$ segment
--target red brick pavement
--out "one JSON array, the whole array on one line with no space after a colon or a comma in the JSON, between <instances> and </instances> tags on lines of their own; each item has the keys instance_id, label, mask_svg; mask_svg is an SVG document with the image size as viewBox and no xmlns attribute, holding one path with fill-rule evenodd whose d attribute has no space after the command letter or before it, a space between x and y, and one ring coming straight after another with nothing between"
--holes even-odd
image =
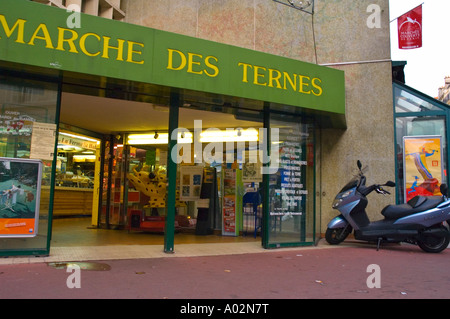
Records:
<instances>
[{"instance_id":1,"label":"red brick pavement","mask_svg":"<svg viewBox=\"0 0 450 319\"><path fill-rule=\"evenodd\" d=\"M332 249L294 249L286 251L240 255L231 255L204 257L186 257L98 261L109 266L109 270L98 271L81 269L79 280L81 288L67 288L67 279L72 273L67 272L65 268L56 268L44 263L8 265L0 265L0 299L44 298L73 299L113 299L261 299L339 299L343 298L364 299L450 299L450 248L439 254L426 254L415 246L389 245L376 252L375 246L361 245ZM368 288L367 279L372 273L367 272L367 267L372 264L380 265L381 288Z\"/></svg>"}]
</instances>

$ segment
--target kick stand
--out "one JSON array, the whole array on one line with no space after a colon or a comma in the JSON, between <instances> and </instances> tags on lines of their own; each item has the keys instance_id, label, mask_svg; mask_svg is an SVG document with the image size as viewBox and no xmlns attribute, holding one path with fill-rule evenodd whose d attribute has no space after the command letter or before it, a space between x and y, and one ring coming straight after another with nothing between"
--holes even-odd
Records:
<instances>
[{"instance_id":1,"label":"kick stand","mask_svg":"<svg viewBox=\"0 0 450 319\"><path fill-rule=\"evenodd\" d=\"M382 240L381 236L379 239L378 237L377 244L377 250L378 252L382 241Z\"/></svg>"}]
</instances>

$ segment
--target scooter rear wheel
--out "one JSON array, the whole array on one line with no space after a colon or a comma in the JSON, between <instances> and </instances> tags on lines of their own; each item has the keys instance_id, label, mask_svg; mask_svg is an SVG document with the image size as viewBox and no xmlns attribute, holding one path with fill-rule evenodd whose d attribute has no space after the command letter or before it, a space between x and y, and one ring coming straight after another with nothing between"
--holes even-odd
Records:
<instances>
[{"instance_id":1,"label":"scooter rear wheel","mask_svg":"<svg viewBox=\"0 0 450 319\"><path fill-rule=\"evenodd\" d=\"M442 234L444 234L441 236L431 235L424 235L417 243L420 248L426 252L433 253L438 253L442 251L448 247L450 242L450 234L447 229L447 228L441 226L442 230L443 230Z\"/></svg>"},{"instance_id":2,"label":"scooter rear wheel","mask_svg":"<svg viewBox=\"0 0 450 319\"><path fill-rule=\"evenodd\" d=\"M351 232L352 231L352 227L348 226L346 227L334 229L327 228L327 230L325 234L325 238L327 242L331 245L337 245L339 244L346 239Z\"/></svg>"}]
</instances>

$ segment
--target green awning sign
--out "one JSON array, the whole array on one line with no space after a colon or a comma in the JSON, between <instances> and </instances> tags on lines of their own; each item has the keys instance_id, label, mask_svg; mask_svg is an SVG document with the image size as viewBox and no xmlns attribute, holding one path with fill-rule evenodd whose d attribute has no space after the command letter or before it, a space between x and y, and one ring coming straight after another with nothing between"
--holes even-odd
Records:
<instances>
[{"instance_id":1,"label":"green awning sign","mask_svg":"<svg viewBox=\"0 0 450 319\"><path fill-rule=\"evenodd\" d=\"M226 95L288 105L339 114L345 114L345 80L343 71L260 52L140 26L83 14L80 17L80 28L70 28L68 21L72 12L23 0L2 0L0 11L0 60L60 70L121 79Z\"/></svg>"}]
</instances>

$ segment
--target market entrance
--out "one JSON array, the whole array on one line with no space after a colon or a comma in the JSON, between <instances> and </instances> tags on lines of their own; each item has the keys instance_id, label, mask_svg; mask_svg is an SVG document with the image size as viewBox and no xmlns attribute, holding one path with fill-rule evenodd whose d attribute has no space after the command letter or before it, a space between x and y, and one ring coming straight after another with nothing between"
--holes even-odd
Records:
<instances>
[{"instance_id":1,"label":"market entrance","mask_svg":"<svg viewBox=\"0 0 450 319\"><path fill-rule=\"evenodd\" d=\"M70 221L74 221L74 229L80 230L80 218L87 222L89 242L93 242L93 234L101 234L107 229L116 229L141 239L143 233L150 237L157 237L154 244L160 244L165 225L167 189L168 132L169 108L162 104L146 103L70 93L66 91L62 94L60 136L67 136L59 141L58 152L57 180L62 182L56 185L55 191L62 202L73 200L71 211L64 211L56 205L54 211L53 241L58 245L64 245L59 238L71 238L66 234L71 232ZM221 242L229 240L221 235L260 241L262 221L261 174L256 174L255 166L262 167L256 163L248 163L249 156L258 149L258 134L263 125L262 113L258 111L259 103L248 103L233 107L230 102L213 102L204 96L186 99L180 111L179 132L180 156L186 159L177 166L177 183L176 200L177 214L175 222L176 242ZM223 219L222 212L223 201L227 198L227 205L232 192L236 201L233 207L233 220ZM94 150L78 149L75 155L67 144L75 144L75 140L91 146ZM225 169L237 173L237 180L224 184ZM73 197L91 194L91 206L88 199L82 201ZM85 184L75 183L74 180L83 180ZM193 140L197 132L201 140ZM79 203L84 203L82 211ZM64 228L68 233L62 234ZM186 161L188 157L193 161Z\"/></svg>"}]
</instances>

